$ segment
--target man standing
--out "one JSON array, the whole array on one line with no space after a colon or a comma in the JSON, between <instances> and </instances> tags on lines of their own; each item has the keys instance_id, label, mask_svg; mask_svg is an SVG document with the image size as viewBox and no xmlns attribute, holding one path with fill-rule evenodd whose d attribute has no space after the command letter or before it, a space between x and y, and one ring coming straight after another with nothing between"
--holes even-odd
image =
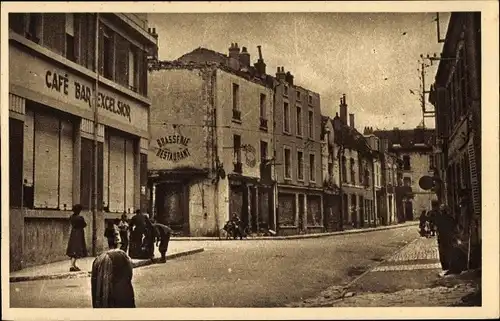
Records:
<instances>
[{"instance_id":1,"label":"man standing","mask_svg":"<svg viewBox=\"0 0 500 321\"><path fill-rule=\"evenodd\" d=\"M158 247L159 251L161 255L161 262L166 262L166 255L168 248L169 241L173 231L171 228L165 225L158 223L153 223L155 234L156 243Z\"/></svg>"},{"instance_id":2,"label":"man standing","mask_svg":"<svg viewBox=\"0 0 500 321\"><path fill-rule=\"evenodd\" d=\"M437 207L437 200L435 204L433 201L432 205L433 209L431 211L431 215L434 219L434 223L437 228L437 239L438 243L439 255L443 271L440 275L446 275L450 274L451 265L453 257L452 258L453 253L456 223L446 205L442 204L438 210Z\"/></svg>"},{"instance_id":3,"label":"man standing","mask_svg":"<svg viewBox=\"0 0 500 321\"><path fill-rule=\"evenodd\" d=\"M146 220L147 220L146 216L139 210L136 210L136 214L130 219L129 227L130 233L130 245L129 254L131 258L137 259L142 257L142 249L143 237L146 231L147 224Z\"/></svg>"}]
</instances>

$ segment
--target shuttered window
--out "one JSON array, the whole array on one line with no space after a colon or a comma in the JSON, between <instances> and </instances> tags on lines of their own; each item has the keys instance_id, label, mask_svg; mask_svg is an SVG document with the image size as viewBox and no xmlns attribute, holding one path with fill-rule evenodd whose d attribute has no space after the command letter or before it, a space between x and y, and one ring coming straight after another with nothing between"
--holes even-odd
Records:
<instances>
[{"instance_id":1,"label":"shuttered window","mask_svg":"<svg viewBox=\"0 0 500 321\"><path fill-rule=\"evenodd\" d=\"M34 186L34 206L37 208L47 208L56 209L58 206L58 196L59 186L58 182L59 172L59 120L52 116L37 113L34 120L35 130L34 149L35 147Z\"/></svg>"},{"instance_id":2,"label":"shuttered window","mask_svg":"<svg viewBox=\"0 0 500 321\"><path fill-rule=\"evenodd\" d=\"M43 20L43 45L51 49L61 55L64 55L65 51L65 35L66 17L65 13L45 13Z\"/></svg>"},{"instance_id":3,"label":"shuttered window","mask_svg":"<svg viewBox=\"0 0 500 321\"><path fill-rule=\"evenodd\" d=\"M105 167L104 173L105 195L104 202L109 208L109 212L114 212L123 213L121 212L133 213L136 205L135 200L135 140L116 135L110 134L107 139L106 150L104 157Z\"/></svg>"},{"instance_id":4,"label":"shuttered window","mask_svg":"<svg viewBox=\"0 0 500 321\"><path fill-rule=\"evenodd\" d=\"M109 143L109 183L108 187L109 191L109 210L112 212L124 212L125 208L124 199L125 194L124 181L124 167L125 139L118 136L109 136Z\"/></svg>"},{"instance_id":5,"label":"shuttered window","mask_svg":"<svg viewBox=\"0 0 500 321\"><path fill-rule=\"evenodd\" d=\"M60 186L59 192L60 198L59 205L59 209L64 210L71 210L73 195L72 193L73 179L73 124L67 120L61 120L60 125L60 179L59 178Z\"/></svg>"},{"instance_id":6,"label":"shuttered window","mask_svg":"<svg viewBox=\"0 0 500 321\"><path fill-rule=\"evenodd\" d=\"M73 189L73 123L68 120L62 120L53 115L26 110L24 133L24 158L23 163L24 205L28 207L67 210L71 209L72 205Z\"/></svg>"},{"instance_id":7,"label":"shuttered window","mask_svg":"<svg viewBox=\"0 0 500 321\"><path fill-rule=\"evenodd\" d=\"M127 139L125 142L125 174L124 172L125 178L125 208L127 212L134 212L135 202L134 195L135 197L135 189L134 191L135 183L135 173L134 144L134 140Z\"/></svg>"}]
</instances>

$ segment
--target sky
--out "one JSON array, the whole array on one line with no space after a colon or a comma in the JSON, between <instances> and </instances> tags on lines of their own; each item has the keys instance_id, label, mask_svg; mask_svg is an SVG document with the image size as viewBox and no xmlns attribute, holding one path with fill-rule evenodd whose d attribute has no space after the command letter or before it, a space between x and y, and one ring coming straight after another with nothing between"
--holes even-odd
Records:
<instances>
[{"instance_id":1,"label":"sky","mask_svg":"<svg viewBox=\"0 0 500 321\"><path fill-rule=\"evenodd\" d=\"M261 44L264 61L267 65L267 73L275 75L277 66L282 66L293 74L295 83L320 94L322 114L333 117L338 110L340 95L346 94L348 113L355 113L355 126L361 133L365 126L381 129L413 129L422 122L422 111L420 99L421 82L420 73L420 54L427 55L441 52L442 44L437 42L436 13L301 13L148 13L148 25L158 32L159 60L173 60L198 47L203 47L227 54L231 42L248 48L252 64L258 60L257 46ZM432 83L437 69L435 64L426 68L425 82L427 91ZM445 36L449 13L440 13L441 39ZM433 129L435 121L431 118L426 118L425 126ZM432 108L429 103L426 94L426 106Z\"/></svg>"}]
</instances>

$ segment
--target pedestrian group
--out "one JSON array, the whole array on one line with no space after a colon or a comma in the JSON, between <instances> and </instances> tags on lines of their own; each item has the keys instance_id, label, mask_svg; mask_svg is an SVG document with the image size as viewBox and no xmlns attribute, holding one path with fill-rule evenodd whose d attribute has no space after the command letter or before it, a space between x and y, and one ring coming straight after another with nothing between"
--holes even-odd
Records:
<instances>
[{"instance_id":1,"label":"pedestrian group","mask_svg":"<svg viewBox=\"0 0 500 321\"><path fill-rule=\"evenodd\" d=\"M96 257L93 261L91 275L91 284L92 304L94 308L126 308L135 307L134 293L131 281L133 268L131 259L154 259L154 245L158 246L161 255L160 262L166 262L166 255L170 238L172 234L172 229L166 225L157 223L146 214L137 209L134 215L129 221L124 213L120 219L108 221L103 235L107 240L108 250ZM78 204L73 206L73 213L70 217L71 230L66 253L71 259L70 272L82 271L76 264L77 259L88 257L84 230L87 225L83 216L81 216L82 206Z\"/></svg>"}]
</instances>

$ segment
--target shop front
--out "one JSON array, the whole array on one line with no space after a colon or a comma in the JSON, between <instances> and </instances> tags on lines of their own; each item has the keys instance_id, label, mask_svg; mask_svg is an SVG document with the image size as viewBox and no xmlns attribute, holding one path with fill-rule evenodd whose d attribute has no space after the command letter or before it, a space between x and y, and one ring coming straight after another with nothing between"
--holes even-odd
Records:
<instances>
[{"instance_id":1,"label":"shop front","mask_svg":"<svg viewBox=\"0 0 500 321\"><path fill-rule=\"evenodd\" d=\"M61 57L48 51L36 52L17 43L9 46L9 102L11 181L11 269L16 270L25 267L65 259L65 252L70 229L68 219L75 204L81 204L85 210L81 213L87 222L85 233L89 253L103 251L103 232L105 219L118 217L125 213L133 213L135 209L145 205L146 169L148 136L148 99L106 80L99 83L97 98L98 110L98 126L94 126L95 73L70 62L61 62ZM97 173L97 214L95 224L92 219L94 179ZM97 164L94 160L94 150L97 150Z\"/></svg>"},{"instance_id":2,"label":"shop front","mask_svg":"<svg viewBox=\"0 0 500 321\"><path fill-rule=\"evenodd\" d=\"M321 189L305 189L282 186L278 186L277 229L278 235L291 235L311 233L319 233L324 231L324 215L323 192Z\"/></svg>"}]
</instances>

